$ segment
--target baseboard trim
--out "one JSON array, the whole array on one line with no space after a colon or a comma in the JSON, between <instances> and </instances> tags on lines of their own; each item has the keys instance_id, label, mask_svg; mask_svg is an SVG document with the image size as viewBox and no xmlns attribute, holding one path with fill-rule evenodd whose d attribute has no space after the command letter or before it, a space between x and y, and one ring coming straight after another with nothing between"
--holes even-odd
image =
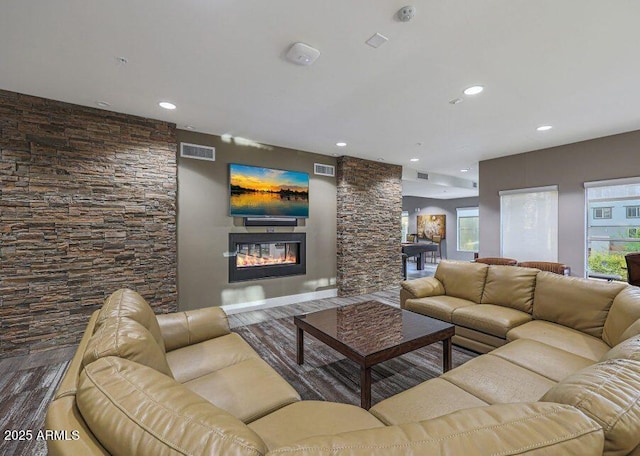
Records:
<instances>
[{"instance_id":1,"label":"baseboard trim","mask_svg":"<svg viewBox=\"0 0 640 456\"><path fill-rule=\"evenodd\" d=\"M333 298L337 296L337 289L331 289L318 291L285 296L265 299L249 302L223 305L221 306L228 315L253 310L258 310L276 307L303 302L319 299Z\"/></svg>"}]
</instances>

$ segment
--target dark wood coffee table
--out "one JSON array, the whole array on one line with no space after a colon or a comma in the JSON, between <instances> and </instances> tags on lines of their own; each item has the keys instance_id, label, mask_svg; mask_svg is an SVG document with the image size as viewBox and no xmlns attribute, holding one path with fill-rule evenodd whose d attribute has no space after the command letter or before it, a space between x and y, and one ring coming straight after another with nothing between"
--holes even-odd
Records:
<instances>
[{"instance_id":1,"label":"dark wood coffee table","mask_svg":"<svg viewBox=\"0 0 640 456\"><path fill-rule=\"evenodd\" d=\"M376 301L370 301L302 315L294 316L294 323L297 328L297 364L304 364L304 332L308 333L358 364L360 368L361 386L361 407L368 410L371 405L371 369L373 365L386 361L398 356L439 341L443 341L443 372L451 370L451 338L455 333L454 325L422 315L390 306Z\"/></svg>"}]
</instances>

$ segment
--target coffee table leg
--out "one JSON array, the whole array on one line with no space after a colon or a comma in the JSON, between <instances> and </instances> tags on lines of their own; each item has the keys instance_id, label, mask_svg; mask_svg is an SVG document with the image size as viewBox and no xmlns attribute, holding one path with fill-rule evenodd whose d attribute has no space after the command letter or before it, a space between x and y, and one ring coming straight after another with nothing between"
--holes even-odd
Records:
<instances>
[{"instance_id":1,"label":"coffee table leg","mask_svg":"<svg viewBox=\"0 0 640 456\"><path fill-rule=\"evenodd\" d=\"M449 371L452 367L452 349L451 338L443 339L443 372Z\"/></svg>"},{"instance_id":2,"label":"coffee table leg","mask_svg":"<svg viewBox=\"0 0 640 456\"><path fill-rule=\"evenodd\" d=\"M361 388L361 407L367 411L371 406L371 368L360 367L360 372L361 380L360 378Z\"/></svg>"},{"instance_id":3,"label":"coffee table leg","mask_svg":"<svg viewBox=\"0 0 640 456\"><path fill-rule=\"evenodd\" d=\"M304 333L302 329L298 327L297 330L297 364L301 366L304 362Z\"/></svg>"}]
</instances>

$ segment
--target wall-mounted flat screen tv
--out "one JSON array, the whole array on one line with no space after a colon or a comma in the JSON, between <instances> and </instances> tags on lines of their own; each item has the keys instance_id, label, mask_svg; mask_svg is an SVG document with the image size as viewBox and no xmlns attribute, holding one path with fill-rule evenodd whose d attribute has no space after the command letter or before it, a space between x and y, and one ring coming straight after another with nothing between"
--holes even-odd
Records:
<instances>
[{"instance_id":1,"label":"wall-mounted flat screen tv","mask_svg":"<svg viewBox=\"0 0 640 456\"><path fill-rule=\"evenodd\" d=\"M229 164L230 217L282 217L309 218L309 175L303 172L291 171L237 164Z\"/></svg>"}]
</instances>

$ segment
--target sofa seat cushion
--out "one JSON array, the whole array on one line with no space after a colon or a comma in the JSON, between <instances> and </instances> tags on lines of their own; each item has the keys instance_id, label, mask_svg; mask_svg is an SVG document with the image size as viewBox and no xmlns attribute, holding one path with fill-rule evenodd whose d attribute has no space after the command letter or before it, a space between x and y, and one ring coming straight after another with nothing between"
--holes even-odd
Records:
<instances>
[{"instance_id":1,"label":"sofa seat cushion","mask_svg":"<svg viewBox=\"0 0 640 456\"><path fill-rule=\"evenodd\" d=\"M242 422L192 392L176 381L148 367L117 357L105 357L100 359L86 367L80 375L78 384L77 403L83 418L93 433L110 454L117 455L202 454L262 456L267 451L266 446L258 436Z\"/></svg>"},{"instance_id":2,"label":"sofa seat cushion","mask_svg":"<svg viewBox=\"0 0 640 456\"><path fill-rule=\"evenodd\" d=\"M159 346L151 333L141 323L127 317L111 317L103 320L87 343L87 347L83 355L83 365L87 366L98 359L109 356L116 356L127 359L152 368L165 375L172 377L172 372L168 364L164 350Z\"/></svg>"},{"instance_id":3,"label":"sofa seat cushion","mask_svg":"<svg viewBox=\"0 0 640 456\"><path fill-rule=\"evenodd\" d=\"M503 346L491 352L492 356L497 356L545 377L553 381L558 382L567 376L593 364L594 361L574 354L558 348L530 339L518 339Z\"/></svg>"},{"instance_id":4,"label":"sofa seat cushion","mask_svg":"<svg viewBox=\"0 0 640 456\"><path fill-rule=\"evenodd\" d=\"M441 378L435 378L426 381L380 402L371 408L370 412L386 425L395 425L432 419L459 410L482 406L489 404L455 385Z\"/></svg>"},{"instance_id":5,"label":"sofa seat cushion","mask_svg":"<svg viewBox=\"0 0 640 456\"><path fill-rule=\"evenodd\" d=\"M466 340L472 340L480 343L484 346L490 347L489 348L488 352L495 348L506 344L506 340L504 337L500 337L492 335L469 328L457 325L455 331L455 338L463 338ZM473 346L469 348L473 350Z\"/></svg>"},{"instance_id":6,"label":"sofa seat cushion","mask_svg":"<svg viewBox=\"0 0 640 456\"><path fill-rule=\"evenodd\" d=\"M579 409L586 415L600 424L604 430L605 440L604 455L626 455L632 451L640 445L640 361L624 359L617 359L599 363L584 369L566 378L544 395L541 400L571 405Z\"/></svg>"},{"instance_id":7,"label":"sofa seat cushion","mask_svg":"<svg viewBox=\"0 0 640 456\"><path fill-rule=\"evenodd\" d=\"M505 338L508 331L515 327L530 321L532 318L530 314L512 308L489 304L477 304L477 305L462 307L454 310L452 318L453 323L457 325L470 328L495 336Z\"/></svg>"},{"instance_id":8,"label":"sofa seat cushion","mask_svg":"<svg viewBox=\"0 0 640 456\"><path fill-rule=\"evenodd\" d=\"M570 328L547 321L535 320L517 327L511 330L507 334L507 340L512 341L518 339L531 339L544 343L585 358L590 359L596 362L611 348L600 339Z\"/></svg>"},{"instance_id":9,"label":"sofa seat cushion","mask_svg":"<svg viewBox=\"0 0 640 456\"><path fill-rule=\"evenodd\" d=\"M272 368L265 362L258 358L250 358L222 369L186 382L184 385L218 407L228 412L245 423L251 422L289 404L301 400L299 394Z\"/></svg>"},{"instance_id":10,"label":"sofa seat cushion","mask_svg":"<svg viewBox=\"0 0 640 456\"><path fill-rule=\"evenodd\" d=\"M182 383L195 379L246 360L259 357L250 345L239 335L235 333L176 349L167 353L166 358L176 380Z\"/></svg>"},{"instance_id":11,"label":"sofa seat cushion","mask_svg":"<svg viewBox=\"0 0 640 456\"><path fill-rule=\"evenodd\" d=\"M474 263L459 261L442 260L439 265L435 273L435 278L441 282L444 288L446 295L471 301L475 303L480 303L489 266L481 263Z\"/></svg>"},{"instance_id":12,"label":"sofa seat cushion","mask_svg":"<svg viewBox=\"0 0 640 456\"><path fill-rule=\"evenodd\" d=\"M491 266L488 271L481 302L483 304L493 304L506 307L510 307L531 314L532 310L536 277L539 271L535 269L509 266Z\"/></svg>"},{"instance_id":13,"label":"sofa seat cushion","mask_svg":"<svg viewBox=\"0 0 640 456\"><path fill-rule=\"evenodd\" d=\"M437 296L432 297L409 299L405 302L405 309L447 322L452 322L452 316L454 311L458 308L477 305L468 300L449 296Z\"/></svg>"},{"instance_id":14,"label":"sofa seat cushion","mask_svg":"<svg viewBox=\"0 0 640 456\"><path fill-rule=\"evenodd\" d=\"M381 428L385 425L364 409L353 405L329 402L315 401L301 401L286 406L249 424L249 428L258 434L270 450L307 438L322 435L329 435L366 429Z\"/></svg>"},{"instance_id":15,"label":"sofa seat cushion","mask_svg":"<svg viewBox=\"0 0 640 456\"><path fill-rule=\"evenodd\" d=\"M490 345L475 338L469 338L465 336L460 336L456 334L451 339L453 344L462 347L469 349L480 354L488 353L495 349L498 345ZM461 329L465 329L458 326L456 328L456 332ZM507 342L503 339L502 339L503 344Z\"/></svg>"},{"instance_id":16,"label":"sofa seat cushion","mask_svg":"<svg viewBox=\"0 0 640 456\"><path fill-rule=\"evenodd\" d=\"M530 402L539 400L556 382L502 358L489 353L473 359L456 368L445 373L440 378L450 382L488 404L523 402Z\"/></svg>"},{"instance_id":17,"label":"sofa seat cushion","mask_svg":"<svg viewBox=\"0 0 640 456\"><path fill-rule=\"evenodd\" d=\"M279 448L267 455L326 456L425 456L434 455L467 456L505 455L554 456L559 455L602 456L604 439L602 430L598 424L573 407L547 403L527 403L523 404L502 404L463 410L425 421L326 436L313 437Z\"/></svg>"},{"instance_id":18,"label":"sofa seat cushion","mask_svg":"<svg viewBox=\"0 0 640 456\"><path fill-rule=\"evenodd\" d=\"M614 299L628 285L617 282L604 282L575 277L568 277L548 272L541 272L537 275L533 309L534 319L557 323L598 338L602 338L603 328Z\"/></svg>"}]
</instances>

